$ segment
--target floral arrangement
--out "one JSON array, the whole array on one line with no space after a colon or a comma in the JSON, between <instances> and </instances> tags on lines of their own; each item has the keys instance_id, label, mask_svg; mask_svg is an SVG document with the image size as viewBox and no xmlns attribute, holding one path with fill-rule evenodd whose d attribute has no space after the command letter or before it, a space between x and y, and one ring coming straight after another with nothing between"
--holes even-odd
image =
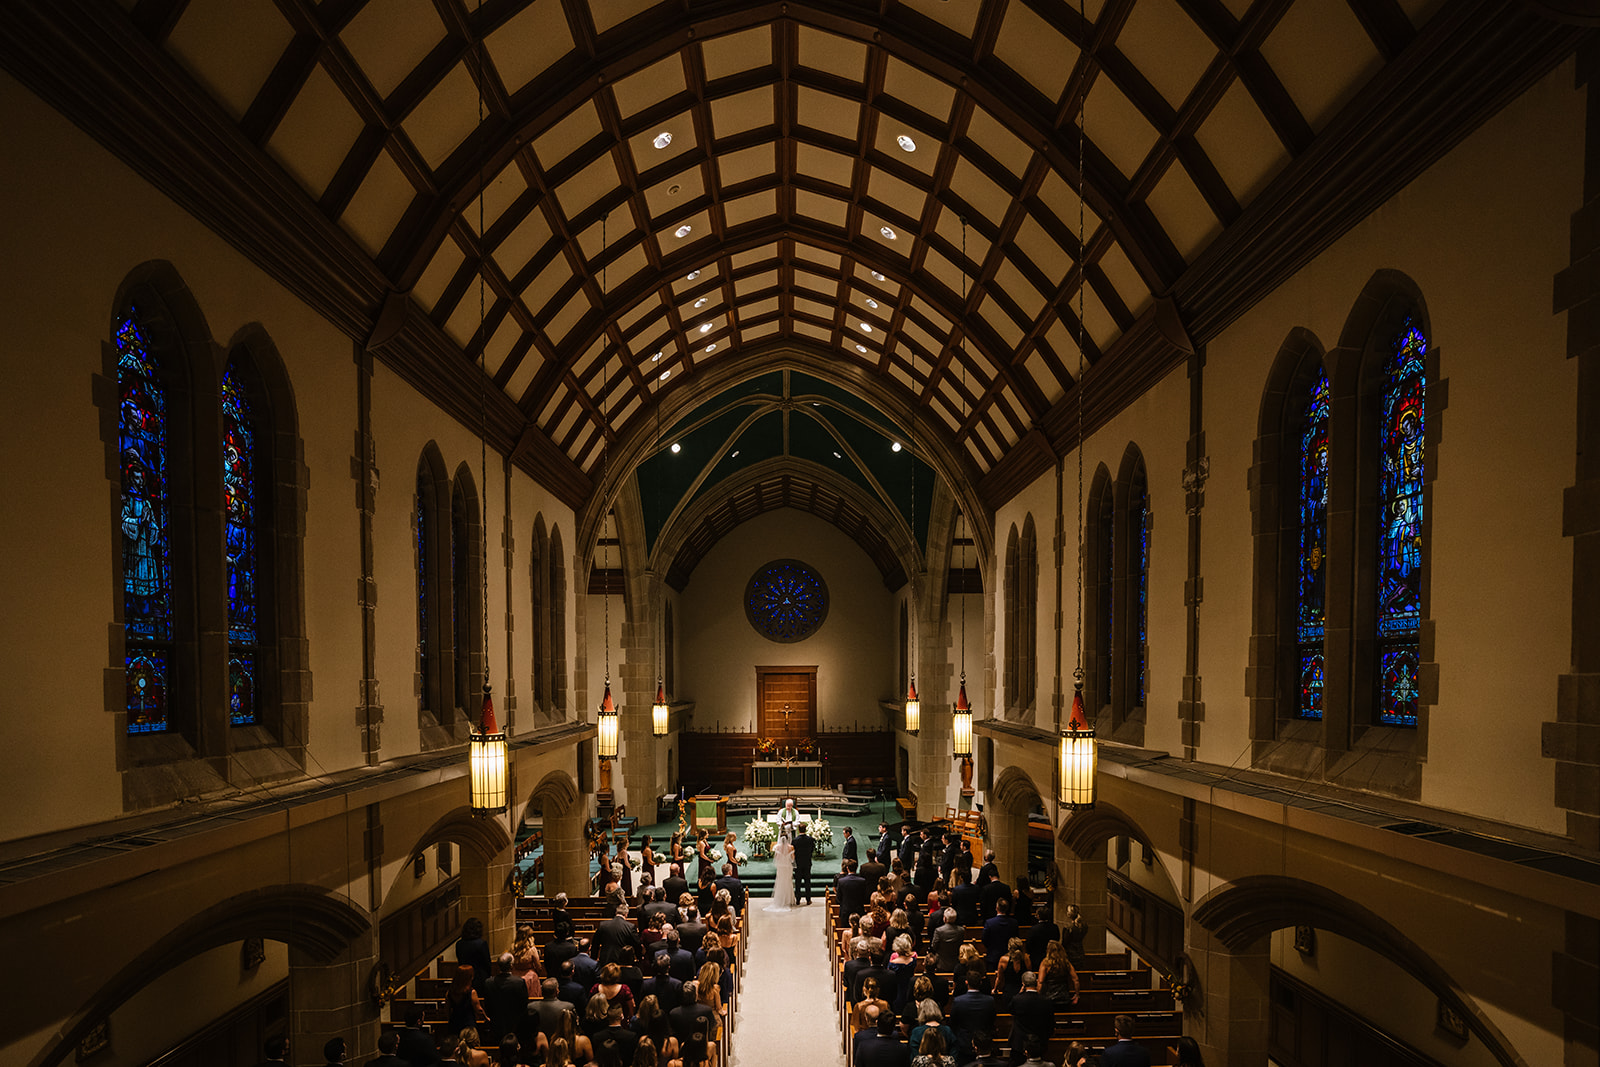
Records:
<instances>
[{"instance_id":1,"label":"floral arrangement","mask_svg":"<svg viewBox=\"0 0 1600 1067\"><path fill-rule=\"evenodd\" d=\"M776 740L772 738L762 738L757 741L755 747L758 754L764 756L771 756L777 751L778 745Z\"/></svg>"},{"instance_id":2,"label":"floral arrangement","mask_svg":"<svg viewBox=\"0 0 1600 1067\"><path fill-rule=\"evenodd\" d=\"M808 737L800 741L796 746L797 750L802 756L811 757L817 753L818 749L818 744L815 738Z\"/></svg>"},{"instance_id":3,"label":"floral arrangement","mask_svg":"<svg viewBox=\"0 0 1600 1067\"><path fill-rule=\"evenodd\" d=\"M756 857L764 858L770 854L777 835L776 827L763 818L753 818L746 825L743 836L754 847Z\"/></svg>"},{"instance_id":4,"label":"floral arrangement","mask_svg":"<svg viewBox=\"0 0 1600 1067\"><path fill-rule=\"evenodd\" d=\"M830 824L824 819L809 820L809 835L815 840L818 853L825 855L833 846L833 832Z\"/></svg>"}]
</instances>

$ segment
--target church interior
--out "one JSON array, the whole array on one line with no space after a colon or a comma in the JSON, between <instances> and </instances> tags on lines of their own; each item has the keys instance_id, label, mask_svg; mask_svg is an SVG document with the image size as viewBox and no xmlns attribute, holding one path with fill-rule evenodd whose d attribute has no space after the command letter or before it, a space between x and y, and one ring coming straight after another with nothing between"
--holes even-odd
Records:
<instances>
[{"instance_id":1,"label":"church interior","mask_svg":"<svg viewBox=\"0 0 1600 1067\"><path fill-rule=\"evenodd\" d=\"M250 1067L266 1032L290 1035L291 1062L312 1064L329 1036L367 1062L388 1019L381 987L416 972L474 916L508 943L521 893L591 897L590 820L676 822L675 797L727 796L731 828L765 782L874 804L913 825L978 810L1002 878L1032 877L1085 916L1090 951L1126 944L1183 995L1175 1010L1211 1065L1589 1065L1600 1060L1600 118L1600 8L1574 0L18 0L0 5L4 483L1 749L9 753L0 812L1 1067L174 1065L221 1026L234 1044L206 1062ZM504 813L474 814L471 747L488 694L507 752ZM1091 782L1062 742L1093 730Z\"/></svg>"}]
</instances>

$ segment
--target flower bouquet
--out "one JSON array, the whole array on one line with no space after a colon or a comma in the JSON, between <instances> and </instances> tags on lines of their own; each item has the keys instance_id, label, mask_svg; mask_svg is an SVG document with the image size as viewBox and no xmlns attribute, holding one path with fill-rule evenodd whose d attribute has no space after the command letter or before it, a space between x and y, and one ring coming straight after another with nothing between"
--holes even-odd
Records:
<instances>
[{"instance_id":1,"label":"flower bouquet","mask_svg":"<svg viewBox=\"0 0 1600 1067\"><path fill-rule=\"evenodd\" d=\"M816 850L819 855L825 855L831 850L833 843L833 832L830 824L824 819L809 820L809 833L816 843Z\"/></svg>"},{"instance_id":2,"label":"flower bouquet","mask_svg":"<svg viewBox=\"0 0 1600 1067\"><path fill-rule=\"evenodd\" d=\"M799 754L803 757L809 759L813 758L816 754L818 750L818 741L814 738L809 737L799 741L796 747Z\"/></svg>"},{"instance_id":3,"label":"flower bouquet","mask_svg":"<svg viewBox=\"0 0 1600 1067\"><path fill-rule=\"evenodd\" d=\"M764 819L751 819L744 827L744 839L754 848L757 859L764 859L773 853L773 841L778 840L778 828Z\"/></svg>"},{"instance_id":4,"label":"flower bouquet","mask_svg":"<svg viewBox=\"0 0 1600 1067\"><path fill-rule=\"evenodd\" d=\"M778 746L776 740L772 738L762 738L757 741L755 748L758 757L770 757L776 753Z\"/></svg>"}]
</instances>

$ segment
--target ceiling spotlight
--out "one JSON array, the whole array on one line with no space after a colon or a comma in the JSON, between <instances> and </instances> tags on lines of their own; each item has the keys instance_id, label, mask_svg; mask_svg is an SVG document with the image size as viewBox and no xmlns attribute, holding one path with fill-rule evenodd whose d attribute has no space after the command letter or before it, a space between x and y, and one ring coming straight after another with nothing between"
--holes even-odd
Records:
<instances>
[{"instance_id":1,"label":"ceiling spotlight","mask_svg":"<svg viewBox=\"0 0 1600 1067\"><path fill-rule=\"evenodd\" d=\"M659 150L667 148L672 143L672 134L667 131L662 131L656 135L652 142L654 147ZM902 138L903 143L906 139Z\"/></svg>"},{"instance_id":2,"label":"ceiling spotlight","mask_svg":"<svg viewBox=\"0 0 1600 1067\"><path fill-rule=\"evenodd\" d=\"M692 230L692 226L689 224L683 224L675 230L675 236L680 239L686 237Z\"/></svg>"},{"instance_id":3,"label":"ceiling spotlight","mask_svg":"<svg viewBox=\"0 0 1600 1067\"><path fill-rule=\"evenodd\" d=\"M865 301L869 308L876 309L880 307L879 302L872 298L868 297Z\"/></svg>"},{"instance_id":4,"label":"ceiling spotlight","mask_svg":"<svg viewBox=\"0 0 1600 1067\"><path fill-rule=\"evenodd\" d=\"M832 454L834 458L838 459L842 459L842 455L837 451L833 451Z\"/></svg>"},{"instance_id":5,"label":"ceiling spotlight","mask_svg":"<svg viewBox=\"0 0 1600 1067\"><path fill-rule=\"evenodd\" d=\"M736 450L731 453L729 458L737 458L740 454L740 450Z\"/></svg>"},{"instance_id":6,"label":"ceiling spotlight","mask_svg":"<svg viewBox=\"0 0 1600 1067\"><path fill-rule=\"evenodd\" d=\"M879 229L881 233L887 240L897 240L898 236L894 230L888 226L884 226ZM683 236L683 232L679 232L679 236ZM686 230L687 226L682 229Z\"/></svg>"},{"instance_id":7,"label":"ceiling spotlight","mask_svg":"<svg viewBox=\"0 0 1600 1067\"><path fill-rule=\"evenodd\" d=\"M659 375L659 380L664 381L670 376L671 371L669 369L664 371Z\"/></svg>"},{"instance_id":8,"label":"ceiling spotlight","mask_svg":"<svg viewBox=\"0 0 1600 1067\"><path fill-rule=\"evenodd\" d=\"M902 450L902 446L900 442L897 441L892 444L892 451L896 453L900 452Z\"/></svg>"},{"instance_id":9,"label":"ceiling spotlight","mask_svg":"<svg viewBox=\"0 0 1600 1067\"><path fill-rule=\"evenodd\" d=\"M702 335L708 332L712 329L712 323L707 322L700 325L699 331Z\"/></svg>"},{"instance_id":10,"label":"ceiling spotlight","mask_svg":"<svg viewBox=\"0 0 1600 1067\"><path fill-rule=\"evenodd\" d=\"M900 148L907 153L913 153L916 149L916 145L913 139L907 134L902 134L897 137L897 143ZM665 146L658 143L657 148ZM670 135L662 135L667 136L670 141Z\"/></svg>"},{"instance_id":11,"label":"ceiling spotlight","mask_svg":"<svg viewBox=\"0 0 1600 1067\"><path fill-rule=\"evenodd\" d=\"M652 362L658 362L662 357L663 353L659 351L654 354L652 358Z\"/></svg>"},{"instance_id":12,"label":"ceiling spotlight","mask_svg":"<svg viewBox=\"0 0 1600 1067\"><path fill-rule=\"evenodd\" d=\"M867 347L863 345L858 343L855 346L858 352L865 354L867 351Z\"/></svg>"},{"instance_id":13,"label":"ceiling spotlight","mask_svg":"<svg viewBox=\"0 0 1600 1067\"><path fill-rule=\"evenodd\" d=\"M677 454L681 452L681 444L676 442L671 445L670 451L674 454Z\"/></svg>"},{"instance_id":14,"label":"ceiling spotlight","mask_svg":"<svg viewBox=\"0 0 1600 1067\"><path fill-rule=\"evenodd\" d=\"M871 334L873 329L869 323L863 322L859 324L862 331Z\"/></svg>"},{"instance_id":15,"label":"ceiling spotlight","mask_svg":"<svg viewBox=\"0 0 1600 1067\"><path fill-rule=\"evenodd\" d=\"M706 347L705 352L709 354L710 353L715 351L717 347L718 347L716 343L711 343Z\"/></svg>"},{"instance_id":16,"label":"ceiling spotlight","mask_svg":"<svg viewBox=\"0 0 1600 1067\"><path fill-rule=\"evenodd\" d=\"M874 270L870 272L872 277L876 280L881 282L886 280L885 275Z\"/></svg>"},{"instance_id":17,"label":"ceiling spotlight","mask_svg":"<svg viewBox=\"0 0 1600 1067\"><path fill-rule=\"evenodd\" d=\"M708 297L701 297L696 300L693 306L696 308L700 308L709 302Z\"/></svg>"},{"instance_id":18,"label":"ceiling spotlight","mask_svg":"<svg viewBox=\"0 0 1600 1067\"><path fill-rule=\"evenodd\" d=\"M697 269L689 273L686 277L686 281L692 281L700 277L701 271Z\"/></svg>"}]
</instances>

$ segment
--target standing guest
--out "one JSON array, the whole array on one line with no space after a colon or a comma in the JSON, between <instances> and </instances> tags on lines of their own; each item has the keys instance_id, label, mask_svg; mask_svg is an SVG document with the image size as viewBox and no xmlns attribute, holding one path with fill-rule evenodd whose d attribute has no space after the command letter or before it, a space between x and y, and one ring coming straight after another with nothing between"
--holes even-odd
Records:
<instances>
[{"instance_id":1,"label":"standing guest","mask_svg":"<svg viewBox=\"0 0 1600 1067\"><path fill-rule=\"evenodd\" d=\"M420 1007L413 1005L407 1007L404 1017L405 1026L397 1034L399 1044L397 1056L413 1067L430 1067L438 1061L433 1035L424 1025L424 1013Z\"/></svg>"},{"instance_id":2,"label":"standing guest","mask_svg":"<svg viewBox=\"0 0 1600 1067\"><path fill-rule=\"evenodd\" d=\"M398 1056L399 1036L395 1033L385 1033L380 1036L377 1046L379 1054L367 1062L366 1067L409 1067L409 1063Z\"/></svg>"},{"instance_id":3,"label":"standing guest","mask_svg":"<svg viewBox=\"0 0 1600 1067\"><path fill-rule=\"evenodd\" d=\"M615 1003L608 1008L607 1025L593 1036L597 1061L603 1065L625 1067L633 1063L635 1049L639 1040L639 1035L624 1025L625 1019L631 1012L626 1013Z\"/></svg>"},{"instance_id":4,"label":"standing guest","mask_svg":"<svg viewBox=\"0 0 1600 1067\"><path fill-rule=\"evenodd\" d=\"M490 1067L490 1055L481 1046L480 1034L475 1027L467 1027L462 1030L458 1036L456 1056L459 1062L467 1067Z\"/></svg>"},{"instance_id":5,"label":"standing guest","mask_svg":"<svg viewBox=\"0 0 1600 1067\"><path fill-rule=\"evenodd\" d=\"M850 859L854 860L858 858L858 846L851 826L847 825L843 829L843 843L841 847L841 859Z\"/></svg>"},{"instance_id":6,"label":"standing guest","mask_svg":"<svg viewBox=\"0 0 1600 1067\"><path fill-rule=\"evenodd\" d=\"M1204 1062L1197 1042L1192 1036L1184 1035L1179 1038L1176 1046L1169 1046L1169 1054L1172 1062L1180 1067L1204 1067Z\"/></svg>"},{"instance_id":7,"label":"standing guest","mask_svg":"<svg viewBox=\"0 0 1600 1067\"><path fill-rule=\"evenodd\" d=\"M1033 969L1026 954L1024 940L1019 937L1013 937L1008 940L1005 954L997 961L993 989L1003 1007L1022 989L1022 977Z\"/></svg>"},{"instance_id":8,"label":"standing guest","mask_svg":"<svg viewBox=\"0 0 1600 1067\"><path fill-rule=\"evenodd\" d=\"M1102 1052L1099 1062L1103 1067L1150 1067L1151 1057L1147 1049L1134 1040L1135 1024L1133 1017L1125 1014L1118 1014L1114 1020L1114 1029L1118 1040Z\"/></svg>"},{"instance_id":9,"label":"standing guest","mask_svg":"<svg viewBox=\"0 0 1600 1067\"><path fill-rule=\"evenodd\" d=\"M456 959L459 964L470 965L474 970L473 986L481 994L491 972L491 959L489 947L484 937L484 925L480 919L473 917L464 922L462 933L455 946Z\"/></svg>"},{"instance_id":10,"label":"standing guest","mask_svg":"<svg viewBox=\"0 0 1600 1067\"><path fill-rule=\"evenodd\" d=\"M981 888L990 881L1000 878L995 860L995 853L991 848L984 851L984 861L979 871L976 884Z\"/></svg>"},{"instance_id":11,"label":"standing guest","mask_svg":"<svg viewBox=\"0 0 1600 1067\"><path fill-rule=\"evenodd\" d=\"M1061 938L1061 929L1053 919L1052 900L1048 893L1041 897L1037 903L1037 914L1027 936L1027 946L1030 958L1036 960L1042 960L1046 955L1050 944L1059 942Z\"/></svg>"},{"instance_id":12,"label":"standing guest","mask_svg":"<svg viewBox=\"0 0 1600 1067\"><path fill-rule=\"evenodd\" d=\"M568 910L569 900L568 895L564 892L558 892L554 900L554 906L552 912L552 926L555 940L573 939L576 931Z\"/></svg>"},{"instance_id":13,"label":"standing guest","mask_svg":"<svg viewBox=\"0 0 1600 1067\"><path fill-rule=\"evenodd\" d=\"M690 884L684 876L683 864L676 861L670 864L668 877L662 881L661 886L664 892L664 899L673 903L677 903L682 895L690 891Z\"/></svg>"},{"instance_id":14,"label":"standing guest","mask_svg":"<svg viewBox=\"0 0 1600 1067\"><path fill-rule=\"evenodd\" d=\"M892 1010L890 1004L880 996L878 979L869 976L862 984L862 998L855 1003L851 1015L852 1033L859 1033L866 1025L866 1010L869 1005L874 1006L882 1013Z\"/></svg>"},{"instance_id":15,"label":"standing guest","mask_svg":"<svg viewBox=\"0 0 1600 1067\"><path fill-rule=\"evenodd\" d=\"M627 904L618 907L614 916L597 926L592 941L591 953L600 965L622 961L625 954L628 960L635 958L641 946L638 930L628 918L629 913Z\"/></svg>"},{"instance_id":16,"label":"standing guest","mask_svg":"<svg viewBox=\"0 0 1600 1067\"><path fill-rule=\"evenodd\" d=\"M1001 899L997 905L997 913L984 923L983 941L986 951L986 964L989 969L995 969L1011 938L1017 936L1018 924L1010 914L1011 908L1009 899Z\"/></svg>"},{"instance_id":17,"label":"standing guest","mask_svg":"<svg viewBox=\"0 0 1600 1067\"><path fill-rule=\"evenodd\" d=\"M699 1000L697 983L691 981L683 985L683 1004L668 1013L669 1021L680 1044L680 1050L684 1067L696 1067L714 1056L716 1029L719 1021L715 1010Z\"/></svg>"},{"instance_id":18,"label":"standing guest","mask_svg":"<svg viewBox=\"0 0 1600 1067\"><path fill-rule=\"evenodd\" d=\"M1035 917L1035 907L1031 885L1026 875L1019 875L1015 881L1014 906L1013 914L1017 918L1019 925L1026 926L1033 924Z\"/></svg>"},{"instance_id":19,"label":"standing guest","mask_svg":"<svg viewBox=\"0 0 1600 1067\"><path fill-rule=\"evenodd\" d=\"M667 931L666 938L658 951L658 955L666 955L669 965L669 973L681 982L692 978L695 967L695 953L685 949L677 928L672 928ZM703 933L700 942L704 943Z\"/></svg>"},{"instance_id":20,"label":"standing guest","mask_svg":"<svg viewBox=\"0 0 1600 1067\"><path fill-rule=\"evenodd\" d=\"M592 985L592 979L587 985L576 977L574 962L569 961L563 965L559 983L559 994L561 999L572 1004L576 1014L581 1015L587 1004L588 990Z\"/></svg>"},{"instance_id":21,"label":"standing guest","mask_svg":"<svg viewBox=\"0 0 1600 1067\"><path fill-rule=\"evenodd\" d=\"M436 1037L435 1045L436 1053L436 1062L443 1067L455 1067L462 1062L457 1055L460 1044L457 1035L444 1032L440 1032Z\"/></svg>"},{"instance_id":22,"label":"standing guest","mask_svg":"<svg viewBox=\"0 0 1600 1067\"><path fill-rule=\"evenodd\" d=\"M1013 1062L1018 1063L1031 1054L1029 1043L1036 1040L1042 1050L1054 1030L1054 1006L1038 992L1038 980L1035 972L1029 971L1022 975L1020 991L1012 997L1008 1006L1012 1017L1011 1042Z\"/></svg>"},{"instance_id":23,"label":"standing guest","mask_svg":"<svg viewBox=\"0 0 1600 1067\"><path fill-rule=\"evenodd\" d=\"M483 1026L491 1044L497 1045L505 1035L513 1030L518 1020L526 1016L529 997L526 981L512 974L513 955L505 952L494 963L494 973L486 984L482 995L484 1011L488 1020Z\"/></svg>"},{"instance_id":24,"label":"standing guest","mask_svg":"<svg viewBox=\"0 0 1600 1067\"><path fill-rule=\"evenodd\" d=\"M955 1067L955 1059L947 1053L946 1042L939 1030L928 1029L924 1032L916 1054L912 1060L912 1067Z\"/></svg>"},{"instance_id":25,"label":"standing guest","mask_svg":"<svg viewBox=\"0 0 1600 1067\"><path fill-rule=\"evenodd\" d=\"M727 891L729 895L729 905L738 916L742 917L746 898L746 894L744 885L737 875L737 865L731 862L725 862L723 868L723 876L715 883L718 889Z\"/></svg>"},{"instance_id":26,"label":"standing guest","mask_svg":"<svg viewBox=\"0 0 1600 1067\"><path fill-rule=\"evenodd\" d=\"M941 972L953 972L958 962L958 954L965 937L965 929L956 924L957 914L955 908L946 908L942 914L944 923L935 929L930 939L930 954L933 958L935 969Z\"/></svg>"},{"instance_id":27,"label":"standing guest","mask_svg":"<svg viewBox=\"0 0 1600 1067\"><path fill-rule=\"evenodd\" d=\"M1069 1045L1064 1053L1062 1067L1087 1067L1090 1054L1089 1050L1079 1042L1073 1041Z\"/></svg>"},{"instance_id":28,"label":"standing guest","mask_svg":"<svg viewBox=\"0 0 1600 1067\"><path fill-rule=\"evenodd\" d=\"M910 936L902 933L891 940L892 950L887 966L889 980L886 987L892 1007L896 1010L903 1008L910 992L919 961Z\"/></svg>"},{"instance_id":29,"label":"standing guest","mask_svg":"<svg viewBox=\"0 0 1600 1067\"><path fill-rule=\"evenodd\" d=\"M286 1062L286 1057L289 1044L287 1037L281 1036L276 1036L266 1040L263 1045L263 1052L264 1058L258 1067L282 1067ZM420 1020L421 1014L420 1009L414 1009Z\"/></svg>"},{"instance_id":30,"label":"standing guest","mask_svg":"<svg viewBox=\"0 0 1600 1067\"><path fill-rule=\"evenodd\" d=\"M518 923L516 927L516 938L511 949L513 960L511 973L524 981L530 995L538 989L543 973L543 967L535 940L535 933L532 924Z\"/></svg>"},{"instance_id":31,"label":"standing guest","mask_svg":"<svg viewBox=\"0 0 1600 1067\"><path fill-rule=\"evenodd\" d=\"M857 1036L853 1056L854 1067L910 1067L910 1051L907 1045L901 1040L893 1013L877 1013L875 1005L867 1008L868 1017L876 1024L874 1030L865 1030Z\"/></svg>"},{"instance_id":32,"label":"standing guest","mask_svg":"<svg viewBox=\"0 0 1600 1067\"><path fill-rule=\"evenodd\" d=\"M1065 923L1062 929L1062 940L1073 966L1080 971L1086 969L1088 960L1085 945L1088 928L1077 904L1067 904L1065 911Z\"/></svg>"},{"instance_id":33,"label":"standing guest","mask_svg":"<svg viewBox=\"0 0 1600 1067\"><path fill-rule=\"evenodd\" d=\"M1067 1009L1079 1001L1080 977L1067 956L1064 946L1058 941L1048 943L1045 956L1039 967L1040 992L1055 1005L1058 1011Z\"/></svg>"},{"instance_id":34,"label":"standing guest","mask_svg":"<svg viewBox=\"0 0 1600 1067\"><path fill-rule=\"evenodd\" d=\"M559 982L554 978L545 978L541 986L541 998L529 1002L523 1023L516 1028L520 1043L525 1049L537 1049L539 1038L551 1036L564 1013L575 1010L572 1002L561 999Z\"/></svg>"},{"instance_id":35,"label":"standing guest","mask_svg":"<svg viewBox=\"0 0 1600 1067\"><path fill-rule=\"evenodd\" d=\"M930 845L919 850L913 873L913 884L920 890L925 893L932 888L938 876L935 863L935 853L934 848Z\"/></svg>"},{"instance_id":36,"label":"standing guest","mask_svg":"<svg viewBox=\"0 0 1600 1067\"><path fill-rule=\"evenodd\" d=\"M893 851L893 846L890 832L886 822L879 822L878 827L878 838L874 851L878 863L888 865Z\"/></svg>"},{"instance_id":37,"label":"standing guest","mask_svg":"<svg viewBox=\"0 0 1600 1067\"><path fill-rule=\"evenodd\" d=\"M676 925L683 920L677 905L675 896L669 898L664 886L652 887L650 902L644 905L642 912L646 917L647 921L650 916L660 914L666 924Z\"/></svg>"},{"instance_id":38,"label":"standing guest","mask_svg":"<svg viewBox=\"0 0 1600 1067\"><path fill-rule=\"evenodd\" d=\"M563 964L572 960L582 951L572 936L571 924L569 920L566 936L560 937L547 945L544 956L544 969L547 977L559 976Z\"/></svg>"},{"instance_id":39,"label":"standing guest","mask_svg":"<svg viewBox=\"0 0 1600 1067\"><path fill-rule=\"evenodd\" d=\"M590 948L583 951L569 961L572 968L571 978L586 989L596 980L601 965L592 953L600 951L592 942Z\"/></svg>"},{"instance_id":40,"label":"standing guest","mask_svg":"<svg viewBox=\"0 0 1600 1067\"><path fill-rule=\"evenodd\" d=\"M698 907L691 905L683 909L684 921L673 927L678 936L680 947L692 955L698 951L708 931L708 927L700 918Z\"/></svg>"},{"instance_id":41,"label":"standing guest","mask_svg":"<svg viewBox=\"0 0 1600 1067\"><path fill-rule=\"evenodd\" d=\"M579 1030L579 1015L575 1012L567 1012L562 1017L551 1036L539 1038L536 1052L547 1057L547 1067L555 1067L559 1063L563 1066L573 1063L586 1064L593 1060L593 1049L588 1037ZM565 1059L557 1060L557 1050L565 1054Z\"/></svg>"},{"instance_id":42,"label":"standing guest","mask_svg":"<svg viewBox=\"0 0 1600 1067\"><path fill-rule=\"evenodd\" d=\"M465 1028L475 1026L479 1018L484 1016L479 992L473 986L474 978L472 965L463 964L458 966L452 985L446 996L447 1021L446 1029L449 1034L457 1034Z\"/></svg>"},{"instance_id":43,"label":"standing guest","mask_svg":"<svg viewBox=\"0 0 1600 1067\"><path fill-rule=\"evenodd\" d=\"M618 963L610 963L603 966L598 981L590 991L591 1001L598 996L605 998L609 1010L620 1009L622 1018L632 1017L634 1010L635 1001L633 991L622 979L622 970Z\"/></svg>"},{"instance_id":44,"label":"standing guest","mask_svg":"<svg viewBox=\"0 0 1600 1067\"><path fill-rule=\"evenodd\" d=\"M969 987L965 971L957 971L953 984L955 995L950 1002L949 1020L958 1040L954 1053L963 1061L970 1055L976 1055L977 1036L993 1034L998 1007L995 997L977 987Z\"/></svg>"},{"instance_id":45,"label":"standing guest","mask_svg":"<svg viewBox=\"0 0 1600 1067\"><path fill-rule=\"evenodd\" d=\"M975 925L981 922L979 901L980 891L972 882L968 873L959 869L951 873L950 904L957 910L960 925Z\"/></svg>"},{"instance_id":46,"label":"standing guest","mask_svg":"<svg viewBox=\"0 0 1600 1067\"><path fill-rule=\"evenodd\" d=\"M496 1067L529 1067L523 1055L520 1042L514 1033L505 1035L493 1060Z\"/></svg>"},{"instance_id":47,"label":"standing guest","mask_svg":"<svg viewBox=\"0 0 1600 1067\"><path fill-rule=\"evenodd\" d=\"M640 1047L650 1043L652 1055L658 1057L647 1067L663 1067L678 1055L678 1043L672 1031L666 1008L653 997L648 996L640 1002L638 1013L630 1028L640 1035Z\"/></svg>"},{"instance_id":48,"label":"standing guest","mask_svg":"<svg viewBox=\"0 0 1600 1067\"><path fill-rule=\"evenodd\" d=\"M980 920L985 921L996 913L999 901L1003 899L1010 901L1012 897L1012 888L999 877L990 880L986 883L980 882L978 902Z\"/></svg>"},{"instance_id":49,"label":"standing guest","mask_svg":"<svg viewBox=\"0 0 1600 1067\"><path fill-rule=\"evenodd\" d=\"M671 958L664 952L654 956L652 976L646 979L641 989L641 1006L644 1000L654 999L663 1012L669 1012L681 1004L683 981L671 973ZM692 955L688 960L692 968Z\"/></svg>"},{"instance_id":50,"label":"standing guest","mask_svg":"<svg viewBox=\"0 0 1600 1067\"><path fill-rule=\"evenodd\" d=\"M974 1059L968 1062L966 1067L1010 1067L1009 1056L995 1054L992 1034L985 1032L974 1036L973 1041Z\"/></svg>"},{"instance_id":51,"label":"standing guest","mask_svg":"<svg viewBox=\"0 0 1600 1067\"><path fill-rule=\"evenodd\" d=\"M904 893L909 885L903 864L896 858L891 865L887 875L892 888L895 892Z\"/></svg>"},{"instance_id":52,"label":"standing guest","mask_svg":"<svg viewBox=\"0 0 1600 1067\"><path fill-rule=\"evenodd\" d=\"M808 907L812 902L812 890L811 886L812 866L815 848L815 840L809 835L807 823L801 823L797 828L793 844L794 899L797 904ZM847 837L847 847L853 846L853 840ZM847 826L844 831L849 834L851 830Z\"/></svg>"},{"instance_id":53,"label":"standing guest","mask_svg":"<svg viewBox=\"0 0 1600 1067\"><path fill-rule=\"evenodd\" d=\"M1028 1037L1022 1047L1027 1058L1019 1063L1017 1067L1055 1067L1048 1060L1044 1059L1046 1044L1036 1037Z\"/></svg>"},{"instance_id":54,"label":"standing guest","mask_svg":"<svg viewBox=\"0 0 1600 1067\"><path fill-rule=\"evenodd\" d=\"M924 1035L930 1030L939 1033L945 1042L946 1048L953 1047L955 1043L955 1036L953 1031L944 1021L942 1010L933 1000L929 999L918 1003L917 1025L910 1030L909 1046L913 1048L920 1047Z\"/></svg>"}]
</instances>

